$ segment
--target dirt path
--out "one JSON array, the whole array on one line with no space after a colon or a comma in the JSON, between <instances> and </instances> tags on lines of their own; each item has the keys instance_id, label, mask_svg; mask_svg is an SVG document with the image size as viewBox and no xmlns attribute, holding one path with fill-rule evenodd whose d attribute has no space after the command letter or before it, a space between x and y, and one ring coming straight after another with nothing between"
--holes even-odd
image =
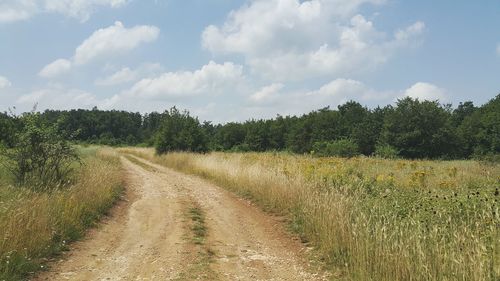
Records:
<instances>
[{"instance_id":1,"label":"dirt path","mask_svg":"<svg viewBox=\"0 0 500 281\"><path fill-rule=\"evenodd\" d=\"M130 160L123 159L128 175L128 202L115 208L113 216L98 229L93 231L86 240L75 244L71 252L53 266L51 270L38 276L35 280L325 280L323 276L310 273L313 269L304 259L304 249L301 244L288 235L279 220L264 213L245 200L239 199L225 190L197 177L186 175L135 157Z\"/></svg>"}]
</instances>

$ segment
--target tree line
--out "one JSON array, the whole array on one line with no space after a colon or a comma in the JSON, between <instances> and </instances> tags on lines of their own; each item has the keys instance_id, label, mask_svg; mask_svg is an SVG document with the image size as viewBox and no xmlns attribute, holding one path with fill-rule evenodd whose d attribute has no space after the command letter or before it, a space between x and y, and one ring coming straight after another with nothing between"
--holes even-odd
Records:
<instances>
[{"instance_id":1,"label":"tree line","mask_svg":"<svg viewBox=\"0 0 500 281\"><path fill-rule=\"evenodd\" d=\"M78 142L111 145L131 145L154 146L159 154L174 151L206 152L211 151L286 151L303 154L309 153L321 156L338 155L336 156L375 155L383 157L423 158L436 159L461 159L496 155L500 154L500 94L479 108L469 101L460 103L457 107L441 104L437 101L422 101L408 97L398 100L396 104L371 109L354 101L347 102L334 109L327 107L299 116L278 116L272 119L254 119L239 123L214 124L207 121L201 122L186 111L181 111L174 107L162 113L155 112L146 114L114 110L110 111L80 109L67 111L47 110L39 114L42 121L48 124L56 124L60 134L73 141ZM23 127L23 115L17 116L6 113L0 113L0 143L6 147L12 146Z\"/></svg>"}]
</instances>

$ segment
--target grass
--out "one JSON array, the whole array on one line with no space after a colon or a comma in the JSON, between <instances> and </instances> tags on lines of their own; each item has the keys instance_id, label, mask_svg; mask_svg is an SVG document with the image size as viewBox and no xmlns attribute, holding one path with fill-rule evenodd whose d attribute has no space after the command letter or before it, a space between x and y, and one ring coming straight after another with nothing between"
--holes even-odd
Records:
<instances>
[{"instance_id":1,"label":"grass","mask_svg":"<svg viewBox=\"0 0 500 281\"><path fill-rule=\"evenodd\" d=\"M50 192L33 192L26 189L11 187L4 171L0 171L3 179L0 183L0 280L24 280L29 274L44 268L46 260L63 250L67 249L68 243L82 237L86 229L95 225L99 218L109 210L119 197L123 188L121 165L117 154L112 149L98 149L94 147L80 148L80 150L84 163L78 170L75 184L68 188Z\"/></svg>"},{"instance_id":2,"label":"grass","mask_svg":"<svg viewBox=\"0 0 500 281\"><path fill-rule=\"evenodd\" d=\"M265 209L284 214L289 217L291 227L314 246L340 280L500 280L500 166L473 161L428 161L388 160L373 158L317 158L276 153L216 153L204 154L174 153L156 157L152 149L125 149L121 150L184 172L200 175L241 195L250 197Z\"/></svg>"},{"instance_id":3,"label":"grass","mask_svg":"<svg viewBox=\"0 0 500 281\"><path fill-rule=\"evenodd\" d=\"M124 155L125 158L131 162L139 166L145 170L151 172L157 172L157 169L141 161L135 157L130 155Z\"/></svg>"},{"instance_id":4,"label":"grass","mask_svg":"<svg viewBox=\"0 0 500 281\"><path fill-rule=\"evenodd\" d=\"M192 200L190 200L183 203L187 206L185 210L186 218L189 220L187 238L193 248L190 252L195 254L192 261L188 265L183 268L183 270L175 280L219 280L220 278L216 272L210 267L214 260L213 258L215 254L206 243L207 235L207 227L205 223L205 214L201 207Z\"/></svg>"},{"instance_id":5,"label":"grass","mask_svg":"<svg viewBox=\"0 0 500 281\"><path fill-rule=\"evenodd\" d=\"M192 221L192 224L191 229L193 233L193 239L194 243L199 245L203 245L206 237L206 232L207 232L205 224L205 217L203 211L198 207L196 206L189 209L189 215Z\"/></svg>"}]
</instances>

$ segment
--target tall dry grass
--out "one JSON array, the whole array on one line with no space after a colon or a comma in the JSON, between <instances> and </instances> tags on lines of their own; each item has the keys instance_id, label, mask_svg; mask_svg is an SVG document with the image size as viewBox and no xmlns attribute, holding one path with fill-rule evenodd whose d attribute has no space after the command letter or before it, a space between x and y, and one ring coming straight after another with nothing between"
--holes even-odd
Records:
<instances>
[{"instance_id":1,"label":"tall dry grass","mask_svg":"<svg viewBox=\"0 0 500 281\"><path fill-rule=\"evenodd\" d=\"M38 193L7 186L0 186L0 280L21 280L29 274L43 268L45 259L65 249L68 243L81 237L87 228L91 227L114 203L119 197L123 188L123 175L118 155L111 149L86 148L82 149L84 163L77 175L76 184L68 188L47 193Z\"/></svg>"},{"instance_id":2,"label":"tall dry grass","mask_svg":"<svg viewBox=\"0 0 500 281\"><path fill-rule=\"evenodd\" d=\"M294 229L313 244L330 265L336 276L346 280L500 280L500 224L499 205L500 167L472 161L417 161L358 158L349 159L323 158L265 153L232 154L218 153L204 154L174 153L163 156L155 156L152 149L125 149L121 151L133 154L181 171L200 175L244 196L249 196L265 208L287 214Z\"/></svg>"}]
</instances>

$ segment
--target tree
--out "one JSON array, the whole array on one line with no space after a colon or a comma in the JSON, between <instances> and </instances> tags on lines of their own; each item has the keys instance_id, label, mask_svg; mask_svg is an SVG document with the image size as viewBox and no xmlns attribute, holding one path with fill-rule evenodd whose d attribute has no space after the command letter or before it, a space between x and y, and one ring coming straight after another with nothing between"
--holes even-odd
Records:
<instances>
[{"instance_id":1,"label":"tree","mask_svg":"<svg viewBox=\"0 0 500 281\"><path fill-rule=\"evenodd\" d=\"M7 168L13 175L16 183L20 186L25 186L38 191L64 186L70 182L75 162L79 162L79 157L74 149L67 140L68 136L58 133L58 123L50 125L44 122L39 113L29 113L21 117L24 126L20 133L17 134L15 144L11 149L5 149L1 152L7 159Z\"/></svg>"},{"instance_id":2,"label":"tree","mask_svg":"<svg viewBox=\"0 0 500 281\"><path fill-rule=\"evenodd\" d=\"M457 150L458 142L450 121L450 113L448 108L444 108L436 101L421 101L408 97L403 99L398 100L396 108L391 110L386 113L381 140L383 144L388 144L398 150L401 156L411 158L424 158L453 157Z\"/></svg>"},{"instance_id":3,"label":"tree","mask_svg":"<svg viewBox=\"0 0 500 281\"><path fill-rule=\"evenodd\" d=\"M351 140L347 139L341 139L336 141L326 142L328 141L316 142L314 143L313 148L314 155L321 156L328 156L349 157L347 158L353 157L359 154L358 148L356 143Z\"/></svg>"},{"instance_id":4,"label":"tree","mask_svg":"<svg viewBox=\"0 0 500 281\"><path fill-rule=\"evenodd\" d=\"M495 154L500 154L500 93L497 96L484 105L476 112L463 122L472 123L473 124L469 124L469 129L475 129L476 133L475 136L475 144L474 151L476 155Z\"/></svg>"},{"instance_id":5,"label":"tree","mask_svg":"<svg viewBox=\"0 0 500 281\"><path fill-rule=\"evenodd\" d=\"M159 130L156 136L155 148L157 153L161 154L173 151L205 152L208 150L206 137L205 137L204 132L197 118L191 117L187 111L181 112L176 108L174 107L164 113Z\"/></svg>"},{"instance_id":6,"label":"tree","mask_svg":"<svg viewBox=\"0 0 500 281\"><path fill-rule=\"evenodd\" d=\"M214 145L219 149L224 150L229 150L234 147L242 145L244 143L246 136L246 130L243 124L235 123L228 123L223 126L218 127L215 136L216 140Z\"/></svg>"},{"instance_id":7,"label":"tree","mask_svg":"<svg viewBox=\"0 0 500 281\"><path fill-rule=\"evenodd\" d=\"M2 146L11 147L15 144L15 140L14 135L15 137L16 129L15 118L11 116L10 116L6 113L1 113L0 111L0 147Z\"/></svg>"}]
</instances>

